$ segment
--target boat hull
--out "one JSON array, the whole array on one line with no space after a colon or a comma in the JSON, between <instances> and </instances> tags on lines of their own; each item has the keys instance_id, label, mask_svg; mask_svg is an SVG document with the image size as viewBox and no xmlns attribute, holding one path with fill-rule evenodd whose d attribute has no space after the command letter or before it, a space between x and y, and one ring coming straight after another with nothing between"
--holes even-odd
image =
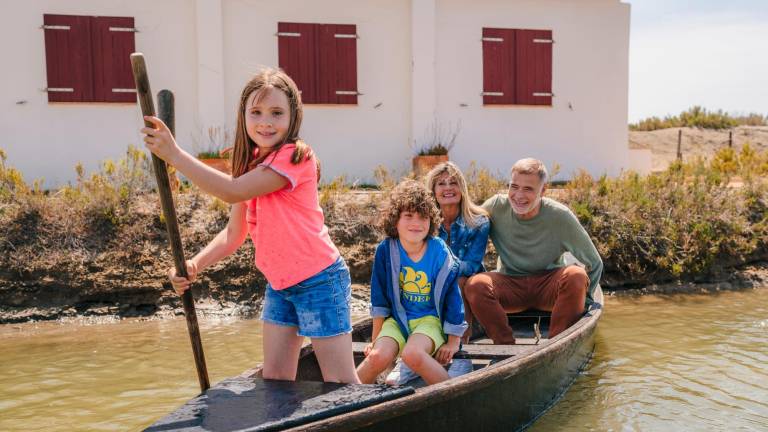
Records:
<instances>
[{"instance_id":1,"label":"boat hull","mask_svg":"<svg viewBox=\"0 0 768 432\"><path fill-rule=\"evenodd\" d=\"M328 431L375 431L412 430L444 432L453 431L511 431L524 429L539 417L562 396L592 357L595 344L595 330L601 314L602 292L598 290L596 294L597 305L569 329L552 339L521 354L460 377L435 385L424 387L412 395L362 410L302 426L294 430Z\"/></svg>"}]
</instances>

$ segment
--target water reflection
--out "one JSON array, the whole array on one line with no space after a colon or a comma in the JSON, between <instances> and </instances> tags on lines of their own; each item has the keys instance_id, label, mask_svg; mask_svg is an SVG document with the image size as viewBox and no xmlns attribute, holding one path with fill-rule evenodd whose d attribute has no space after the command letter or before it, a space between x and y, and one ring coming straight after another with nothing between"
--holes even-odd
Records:
<instances>
[{"instance_id":1,"label":"water reflection","mask_svg":"<svg viewBox=\"0 0 768 432\"><path fill-rule=\"evenodd\" d=\"M36 429L59 430L87 429L94 430L135 430L150 423L197 394L199 390L184 319L148 322L126 321L104 325L42 324L3 327L0 336L3 352L0 362L0 430ZM204 320L200 324L211 382L240 373L261 360L261 325L257 320L237 321Z\"/></svg>"},{"instance_id":2,"label":"water reflection","mask_svg":"<svg viewBox=\"0 0 768 432\"><path fill-rule=\"evenodd\" d=\"M768 430L768 289L712 295L652 296L637 298L609 298L597 334L597 349L591 365L556 406L532 426L531 431L568 430L632 431L637 430ZM198 385L184 319L145 322L121 321L102 323L50 323L0 326L0 430L136 430L148 425L198 393ZM260 322L256 320L203 320L199 322L212 383L244 371L262 360Z\"/></svg>"},{"instance_id":3,"label":"water reflection","mask_svg":"<svg viewBox=\"0 0 768 432\"><path fill-rule=\"evenodd\" d=\"M557 405L532 426L531 431L572 430L632 431L639 430L768 430L768 328L761 324L768 316L768 289L754 291L690 296L658 296L637 298L609 299L604 317L598 328L596 353L591 365Z\"/></svg>"}]
</instances>

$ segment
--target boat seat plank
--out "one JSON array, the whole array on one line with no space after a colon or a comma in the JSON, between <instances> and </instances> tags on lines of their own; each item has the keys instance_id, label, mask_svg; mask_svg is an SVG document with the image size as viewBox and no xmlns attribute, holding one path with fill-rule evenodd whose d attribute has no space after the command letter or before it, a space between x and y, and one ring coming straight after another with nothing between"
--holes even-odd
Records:
<instances>
[{"instance_id":1,"label":"boat seat plank","mask_svg":"<svg viewBox=\"0 0 768 432\"><path fill-rule=\"evenodd\" d=\"M545 343L550 340L547 338L541 338L538 343L537 343L535 338L515 337L516 343L514 346L520 347L536 345L541 345ZM488 338L484 338L480 339L472 340L472 344L479 345L493 345L492 339Z\"/></svg>"},{"instance_id":2,"label":"boat seat plank","mask_svg":"<svg viewBox=\"0 0 768 432\"><path fill-rule=\"evenodd\" d=\"M252 431L272 431L292 427L377 404L414 393L414 389L410 387L393 388L383 385L345 384L310 381L284 381L238 376L223 381L151 426L145 431L229 431L245 429Z\"/></svg>"},{"instance_id":3,"label":"boat seat plank","mask_svg":"<svg viewBox=\"0 0 768 432\"><path fill-rule=\"evenodd\" d=\"M507 345L477 344L471 343L462 345L462 349L454 355L454 359L496 360L504 359L513 356L519 355L532 349L531 345ZM353 342L353 351L355 355L363 355L365 347L369 342Z\"/></svg>"}]
</instances>

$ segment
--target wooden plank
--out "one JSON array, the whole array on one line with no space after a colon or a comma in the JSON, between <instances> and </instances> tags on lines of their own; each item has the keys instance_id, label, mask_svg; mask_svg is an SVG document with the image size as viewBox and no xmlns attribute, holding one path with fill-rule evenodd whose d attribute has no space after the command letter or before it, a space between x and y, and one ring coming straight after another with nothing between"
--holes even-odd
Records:
<instances>
[{"instance_id":1,"label":"wooden plank","mask_svg":"<svg viewBox=\"0 0 768 432\"><path fill-rule=\"evenodd\" d=\"M278 66L293 79L301 92L302 103L317 103L318 98L317 79L316 71L318 67L317 63L316 36L316 24L298 23L278 22Z\"/></svg>"},{"instance_id":2,"label":"wooden plank","mask_svg":"<svg viewBox=\"0 0 768 432\"><path fill-rule=\"evenodd\" d=\"M316 24L315 30L316 30L317 67L316 81L317 85L317 96L316 103L327 104L332 104L336 103L337 98L334 91L336 86L336 70L338 63L334 37L335 29L335 25L325 24Z\"/></svg>"},{"instance_id":3,"label":"wooden plank","mask_svg":"<svg viewBox=\"0 0 768 432\"><path fill-rule=\"evenodd\" d=\"M533 340L521 340L521 343L517 345L503 345L483 344L463 344L462 349L453 357L456 359L496 360L503 359L522 354L534 349ZM353 342L353 353L358 356L363 354L367 342ZM529 343L522 344L523 341Z\"/></svg>"},{"instance_id":4,"label":"wooden plank","mask_svg":"<svg viewBox=\"0 0 768 432\"><path fill-rule=\"evenodd\" d=\"M542 96L552 93L552 43L538 43L534 40L552 40L552 30L516 30L516 41L514 46L516 62L515 71L515 103L525 105L552 105L552 96Z\"/></svg>"},{"instance_id":5,"label":"wooden plank","mask_svg":"<svg viewBox=\"0 0 768 432\"><path fill-rule=\"evenodd\" d=\"M337 94L336 91L358 91L357 82L357 60L356 56L357 42L357 38L343 37L336 37L336 35L356 35L356 25L329 25L331 31L323 36L330 39L330 44L335 60L333 64L327 64L330 74L327 78L330 83L330 102L341 104L358 104L358 96L354 94Z\"/></svg>"},{"instance_id":6,"label":"wooden plank","mask_svg":"<svg viewBox=\"0 0 768 432\"><path fill-rule=\"evenodd\" d=\"M103 102L117 102L136 103L136 92L118 91L135 89L135 85L130 62L130 56L135 50L135 33L127 31L111 31L110 28L134 28L134 17L93 17L92 34L94 61L94 96L96 101Z\"/></svg>"},{"instance_id":7,"label":"wooden plank","mask_svg":"<svg viewBox=\"0 0 768 432\"><path fill-rule=\"evenodd\" d=\"M223 381L148 428L147 431L183 430L188 431L232 431L236 430L263 431L281 430L375 405L415 393L412 387L395 388L382 385L346 384L311 381L282 381L240 376Z\"/></svg>"},{"instance_id":8,"label":"wooden plank","mask_svg":"<svg viewBox=\"0 0 768 432\"><path fill-rule=\"evenodd\" d=\"M88 102L93 100L92 81L92 59L90 17L70 15L45 14L43 18L44 25L62 27L53 29L45 29L44 33L46 60L47 87L61 90L48 92L48 102ZM64 89L72 89L72 91L61 91Z\"/></svg>"},{"instance_id":9,"label":"wooden plank","mask_svg":"<svg viewBox=\"0 0 768 432\"><path fill-rule=\"evenodd\" d=\"M483 105L504 104L515 104L514 84L515 80L514 55L515 31L511 29L493 28L483 28L482 32L483 60L483 93L496 93L496 95L483 95Z\"/></svg>"}]
</instances>

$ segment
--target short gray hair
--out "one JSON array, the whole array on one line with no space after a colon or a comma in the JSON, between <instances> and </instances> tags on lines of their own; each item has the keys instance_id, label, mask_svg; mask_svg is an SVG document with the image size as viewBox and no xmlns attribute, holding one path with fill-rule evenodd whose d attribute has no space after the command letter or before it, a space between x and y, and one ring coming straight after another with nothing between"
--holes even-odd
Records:
<instances>
[{"instance_id":1,"label":"short gray hair","mask_svg":"<svg viewBox=\"0 0 768 432\"><path fill-rule=\"evenodd\" d=\"M548 177L548 173L546 167L542 161L532 158L525 158L517 161L512 167L510 171L510 178L514 173L527 174L537 174L542 184L546 184Z\"/></svg>"}]
</instances>

